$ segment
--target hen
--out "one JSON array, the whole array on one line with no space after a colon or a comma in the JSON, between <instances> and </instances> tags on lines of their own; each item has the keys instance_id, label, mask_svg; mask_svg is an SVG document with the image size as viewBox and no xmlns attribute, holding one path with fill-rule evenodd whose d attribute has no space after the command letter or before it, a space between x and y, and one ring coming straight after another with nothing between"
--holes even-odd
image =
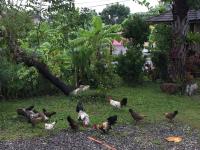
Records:
<instances>
[{"instance_id":1,"label":"hen","mask_svg":"<svg viewBox=\"0 0 200 150\"><path fill-rule=\"evenodd\" d=\"M30 115L30 121L33 127L38 123L41 122L46 122L49 118L42 112L38 112L40 113L35 113Z\"/></svg>"},{"instance_id":2,"label":"hen","mask_svg":"<svg viewBox=\"0 0 200 150\"><path fill-rule=\"evenodd\" d=\"M103 133L107 133L111 128L115 123L116 125L117 119L117 115L113 115L115 116L112 116L106 119L108 120L106 121L101 124L97 124L96 126L96 123L93 127L94 129L98 129L102 131Z\"/></svg>"},{"instance_id":3,"label":"hen","mask_svg":"<svg viewBox=\"0 0 200 150\"><path fill-rule=\"evenodd\" d=\"M69 115L67 118L67 122L68 121L70 127L71 127L72 130L78 130L79 128L78 123L77 125L77 121L76 123Z\"/></svg>"},{"instance_id":4,"label":"hen","mask_svg":"<svg viewBox=\"0 0 200 150\"><path fill-rule=\"evenodd\" d=\"M122 107L127 105L127 98L123 98L120 102L118 101L113 100L110 96L108 99L110 103L110 105L111 105L117 108L122 108Z\"/></svg>"},{"instance_id":5,"label":"hen","mask_svg":"<svg viewBox=\"0 0 200 150\"><path fill-rule=\"evenodd\" d=\"M166 118L170 121L171 121L175 118L178 113L177 109L176 111L172 112L168 112L164 114Z\"/></svg>"},{"instance_id":6,"label":"hen","mask_svg":"<svg viewBox=\"0 0 200 150\"><path fill-rule=\"evenodd\" d=\"M145 117L147 116L139 115L141 114L135 112L131 109L129 109L129 111L132 117L136 122L136 124L140 121L144 119L144 117Z\"/></svg>"}]
</instances>

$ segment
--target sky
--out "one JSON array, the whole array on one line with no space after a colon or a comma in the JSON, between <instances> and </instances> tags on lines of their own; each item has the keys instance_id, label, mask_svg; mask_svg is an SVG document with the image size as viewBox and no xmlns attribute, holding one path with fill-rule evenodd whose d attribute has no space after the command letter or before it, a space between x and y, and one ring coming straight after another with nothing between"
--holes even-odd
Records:
<instances>
[{"instance_id":1,"label":"sky","mask_svg":"<svg viewBox=\"0 0 200 150\"><path fill-rule=\"evenodd\" d=\"M92 9L93 9L97 12L99 13L100 12L108 5L116 4L118 2L120 4L122 4L130 8L131 13L141 12L145 12L149 10L146 7L139 4L135 2L132 1L134 0L105 0L107 1L103 0L75 0L75 6L80 8L82 7L86 7ZM146 1L150 3L150 6L153 6L158 5L158 1L160 0L148 0ZM23 1L22 2L23 4L26 3L26 0L11 0L16 3L17 2ZM40 3L40 1L43 2L47 0L38 0ZM44 5L44 3L41 4Z\"/></svg>"},{"instance_id":2,"label":"sky","mask_svg":"<svg viewBox=\"0 0 200 150\"><path fill-rule=\"evenodd\" d=\"M112 3L116 3L119 2L119 3L129 7L131 12L132 13L141 12L145 12L149 10L144 6L142 6L134 2L132 1L134 0L105 0L107 1L103 0L75 0L75 6L80 8L83 7L87 7L91 9L95 9L97 13L98 12L101 12L106 6L106 4L111 5ZM158 0L147 0L150 4L150 6L154 6L158 4Z\"/></svg>"}]
</instances>

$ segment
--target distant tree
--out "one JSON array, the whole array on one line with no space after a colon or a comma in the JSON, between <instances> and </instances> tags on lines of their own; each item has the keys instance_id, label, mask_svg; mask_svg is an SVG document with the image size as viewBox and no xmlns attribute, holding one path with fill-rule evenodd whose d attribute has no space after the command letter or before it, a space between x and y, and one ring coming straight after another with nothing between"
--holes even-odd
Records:
<instances>
[{"instance_id":1,"label":"distant tree","mask_svg":"<svg viewBox=\"0 0 200 150\"><path fill-rule=\"evenodd\" d=\"M130 8L125 6L118 3L116 4L115 4L108 6L104 9L103 10L101 13L102 20L107 24L119 24L123 22L125 18L126 19L130 13Z\"/></svg>"}]
</instances>

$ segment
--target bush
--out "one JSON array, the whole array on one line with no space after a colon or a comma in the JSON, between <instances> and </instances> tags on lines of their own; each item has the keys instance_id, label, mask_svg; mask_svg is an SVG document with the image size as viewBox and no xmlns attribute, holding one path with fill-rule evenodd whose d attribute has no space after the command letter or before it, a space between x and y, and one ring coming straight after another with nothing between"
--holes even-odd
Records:
<instances>
[{"instance_id":1,"label":"bush","mask_svg":"<svg viewBox=\"0 0 200 150\"><path fill-rule=\"evenodd\" d=\"M142 68L145 61L143 57L142 58L142 54L141 50L135 47L130 47L125 55L120 55L117 59L118 62L117 67L117 71L120 77L122 77L123 80L128 83L139 82L141 82L143 79L143 73Z\"/></svg>"},{"instance_id":2,"label":"bush","mask_svg":"<svg viewBox=\"0 0 200 150\"><path fill-rule=\"evenodd\" d=\"M128 39L129 39L130 42L134 45L138 45L143 46L144 42L147 41L149 33L149 26L143 18L142 15L136 14L132 15L130 15L122 24L123 32L123 36Z\"/></svg>"},{"instance_id":3,"label":"bush","mask_svg":"<svg viewBox=\"0 0 200 150\"><path fill-rule=\"evenodd\" d=\"M116 72L114 66L111 64L107 64L102 61L98 62L97 62L94 67L93 70L88 73L88 81L87 83L91 85L92 88L110 89L111 88L119 87L119 86L121 83L121 79Z\"/></svg>"},{"instance_id":4,"label":"bush","mask_svg":"<svg viewBox=\"0 0 200 150\"><path fill-rule=\"evenodd\" d=\"M2 96L5 98L21 98L35 96L50 94L58 92L58 90L54 87L52 87L50 83L45 79L39 75L36 69L32 67L26 67L22 64L16 64L10 61L4 57L0 57L2 59L2 63L0 65L0 96Z\"/></svg>"},{"instance_id":5,"label":"bush","mask_svg":"<svg viewBox=\"0 0 200 150\"><path fill-rule=\"evenodd\" d=\"M84 102L105 102L106 100L107 95L106 92L104 92L100 90L87 90L89 91L85 91L79 94L75 95L71 97L73 99L71 100L76 100Z\"/></svg>"}]
</instances>

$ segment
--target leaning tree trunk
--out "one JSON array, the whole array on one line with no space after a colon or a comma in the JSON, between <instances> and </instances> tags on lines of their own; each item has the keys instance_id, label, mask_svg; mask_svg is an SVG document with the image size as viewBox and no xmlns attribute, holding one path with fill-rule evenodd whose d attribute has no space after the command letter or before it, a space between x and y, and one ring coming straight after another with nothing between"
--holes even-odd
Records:
<instances>
[{"instance_id":1,"label":"leaning tree trunk","mask_svg":"<svg viewBox=\"0 0 200 150\"><path fill-rule=\"evenodd\" d=\"M71 88L72 87L68 86L58 78L53 75L49 70L47 65L43 63L38 60L34 56L30 56L25 53L18 45L14 36L8 31L7 30L8 40L8 45L11 50L13 54L14 59L18 62L22 62L26 65L30 67L31 66L35 67L38 71L41 74L47 79L54 85L62 91L65 95L69 95L70 91L71 93Z\"/></svg>"},{"instance_id":2,"label":"leaning tree trunk","mask_svg":"<svg viewBox=\"0 0 200 150\"><path fill-rule=\"evenodd\" d=\"M172 11L173 15L173 38L172 49L170 55L170 60L171 62L169 68L169 74L172 80L175 81L184 81L185 77L186 69L185 64L186 60L187 48L187 44L186 37L189 29L189 25L188 14L189 8L187 4L187 0L173 0L173 7Z\"/></svg>"}]
</instances>

